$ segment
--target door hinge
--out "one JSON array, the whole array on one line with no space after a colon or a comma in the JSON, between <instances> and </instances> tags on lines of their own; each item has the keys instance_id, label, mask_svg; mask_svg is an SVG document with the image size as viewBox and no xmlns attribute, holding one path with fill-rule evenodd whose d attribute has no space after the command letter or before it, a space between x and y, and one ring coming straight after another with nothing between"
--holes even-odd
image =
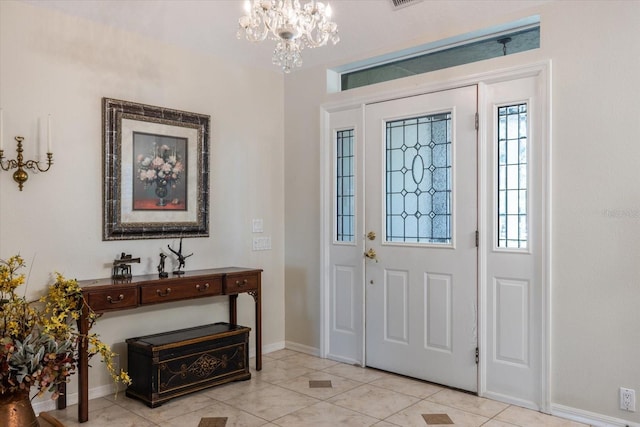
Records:
<instances>
[{"instance_id":1,"label":"door hinge","mask_svg":"<svg viewBox=\"0 0 640 427\"><path fill-rule=\"evenodd\" d=\"M480 348L476 347L475 352L475 363L478 364L479 364L479 349Z\"/></svg>"},{"instance_id":2,"label":"door hinge","mask_svg":"<svg viewBox=\"0 0 640 427\"><path fill-rule=\"evenodd\" d=\"M478 130L479 128L479 115L476 111L475 116L475 130Z\"/></svg>"},{"instance_id":3,"label":"door hinge","mask_svg":"<svg viewBox=\"0 0 640 427\"><path fill-rule=\"evenodd\" d=\"M477 229L475 232L475 243L476 247L479 247L479 232Z\"/></svg>"}]
</instances>

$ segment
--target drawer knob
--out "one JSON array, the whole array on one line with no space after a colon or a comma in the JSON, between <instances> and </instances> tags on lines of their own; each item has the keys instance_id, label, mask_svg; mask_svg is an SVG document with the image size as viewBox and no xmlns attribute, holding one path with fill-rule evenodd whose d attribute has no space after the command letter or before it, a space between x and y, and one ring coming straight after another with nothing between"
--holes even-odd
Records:
<instances>
[{"instance_id":1,"label":"drawer knob","mask_svg":"<svg viewBox=\"0 0 640 427\"><path fill-rule=\"evenodd\" d=\"M241 281L239 280L238 280L235 282L237 286L243 286L247 285L248 281L249 280L245 279Z\"/></svg>"},{"instance_id":2,"label":"drawer knob","mask_svg":"<svg viewBox=\"0 0 640 427\"><path fill-rule=\"evenodd\" d=\"M209 283L205 283L205 284L201 286L200 284L196 285L196 289L201 292L207 291L206 290L210 287Z\"/></svg>"},{"instance_id":3,"label":"drawer knob","mask_svg":"<svg viewBox=\"0 0 640 427\"><path fill-rule=\"evenodd\" d=\"M159 289L156 290L158 296L163 297L164 297L170 294L171 292L171 288L166 288L165 292L164 293Z\"/></svg>"},{"instance_id":4,"label":"drawer knob","mask_svg":"<svg viewBox=\"0 0 640 427\"><path fill-rule=\"evenodd\" d=\"M106 298L109 303L114 304L115 304L123 300L124 299L124 295L122 294L121 293L115 301L110 295Z\"/></svg>"}]
</instances>

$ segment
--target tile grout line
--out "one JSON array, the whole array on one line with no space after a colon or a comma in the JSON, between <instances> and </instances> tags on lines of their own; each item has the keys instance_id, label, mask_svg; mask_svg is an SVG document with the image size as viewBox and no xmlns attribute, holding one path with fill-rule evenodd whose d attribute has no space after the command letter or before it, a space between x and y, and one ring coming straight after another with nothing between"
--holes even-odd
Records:
<instances>
[{"instance_id":1,"label":"tile grout line","mask_svg":"<svg viewBox=\"0 0 640 427\"><path fill-rule=\"evenodd\" d=\"M500 420L498 420L495 418L504 412L508 409L511 408L512 405L508 405L508 406L500 411L484 423L481 425L483 426L488 423L492 421L497 421L501 423L506 423L504 424L512 425L515 427L519 427L518 425L508 422Z\"/></svg>"}]
</instances>

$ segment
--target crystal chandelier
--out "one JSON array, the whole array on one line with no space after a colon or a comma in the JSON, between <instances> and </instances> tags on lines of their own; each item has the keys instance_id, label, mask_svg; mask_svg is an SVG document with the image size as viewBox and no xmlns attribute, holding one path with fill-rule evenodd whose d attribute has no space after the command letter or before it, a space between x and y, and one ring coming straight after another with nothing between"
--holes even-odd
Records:
<instances>
[{"instance_id":1,"label":"crystal chandelier","mask_svg":"<svg viewBox=\"0 0 640 427\"><path fill-rule=\"evenodd\" d=\"M289 73L293 67L298 67L302 65L301 51L305 46L311 48L323 46L330 40L334 45L339 41L337 24L331 20L331 9L329 5L313 0L301 6L299 0L246 0L245 5L246 15L239 19L238 39L243 35L251 42L264 41L268 37L277 42L272 59L273 64L280 66L285 73Z\"/></svg>"}]
</instances>

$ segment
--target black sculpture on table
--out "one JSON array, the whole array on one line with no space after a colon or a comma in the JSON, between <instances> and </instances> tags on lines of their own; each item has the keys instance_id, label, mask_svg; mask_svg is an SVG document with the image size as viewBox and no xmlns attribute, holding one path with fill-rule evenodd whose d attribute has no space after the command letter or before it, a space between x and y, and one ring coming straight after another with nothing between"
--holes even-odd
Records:
<instances>
[{"instance_id":1,"label":"black sculpture on table","mask_svg":"<svg viewBox=\"0 0 640 427\"><path fill-rule=\"evenodd\" d=\"M179 265L177 270L173 271L173 274L177 275L181 275L185 273L181 269L185 267L185 259L193 255L193 253L186 255L187 256L182 255L182 238L180 238L179 250L177 251L176 251L169 246L171 245L167 245L170 251L174 253L178 258Z\"/></svg>"},{"instance_id":2,"label":"black sculpture on table","mask_svg":"<svg viewBox=\"0 0 640 427\"><path fill-rule=\"evenodd\" d=\"M164 271L165 267L165 260L167 256L163 253L160 253L160 261L158 266L157 267L159 274L159 278L164 278L168 277L168 273Z\"/></svg>"},{"instance_id":3,"label":"black sculpture on table","mask_svg":"<svg viewBox=\"0 0 640 427\"><path fill-rule=\"evenodd\" d=\"M140 258L133 258L131 254L127 254L123 252L121 254L121 258L113 261L112 280L131 279L132 276L130 263L140 263Z\"/></svg>"}]
</instances>

